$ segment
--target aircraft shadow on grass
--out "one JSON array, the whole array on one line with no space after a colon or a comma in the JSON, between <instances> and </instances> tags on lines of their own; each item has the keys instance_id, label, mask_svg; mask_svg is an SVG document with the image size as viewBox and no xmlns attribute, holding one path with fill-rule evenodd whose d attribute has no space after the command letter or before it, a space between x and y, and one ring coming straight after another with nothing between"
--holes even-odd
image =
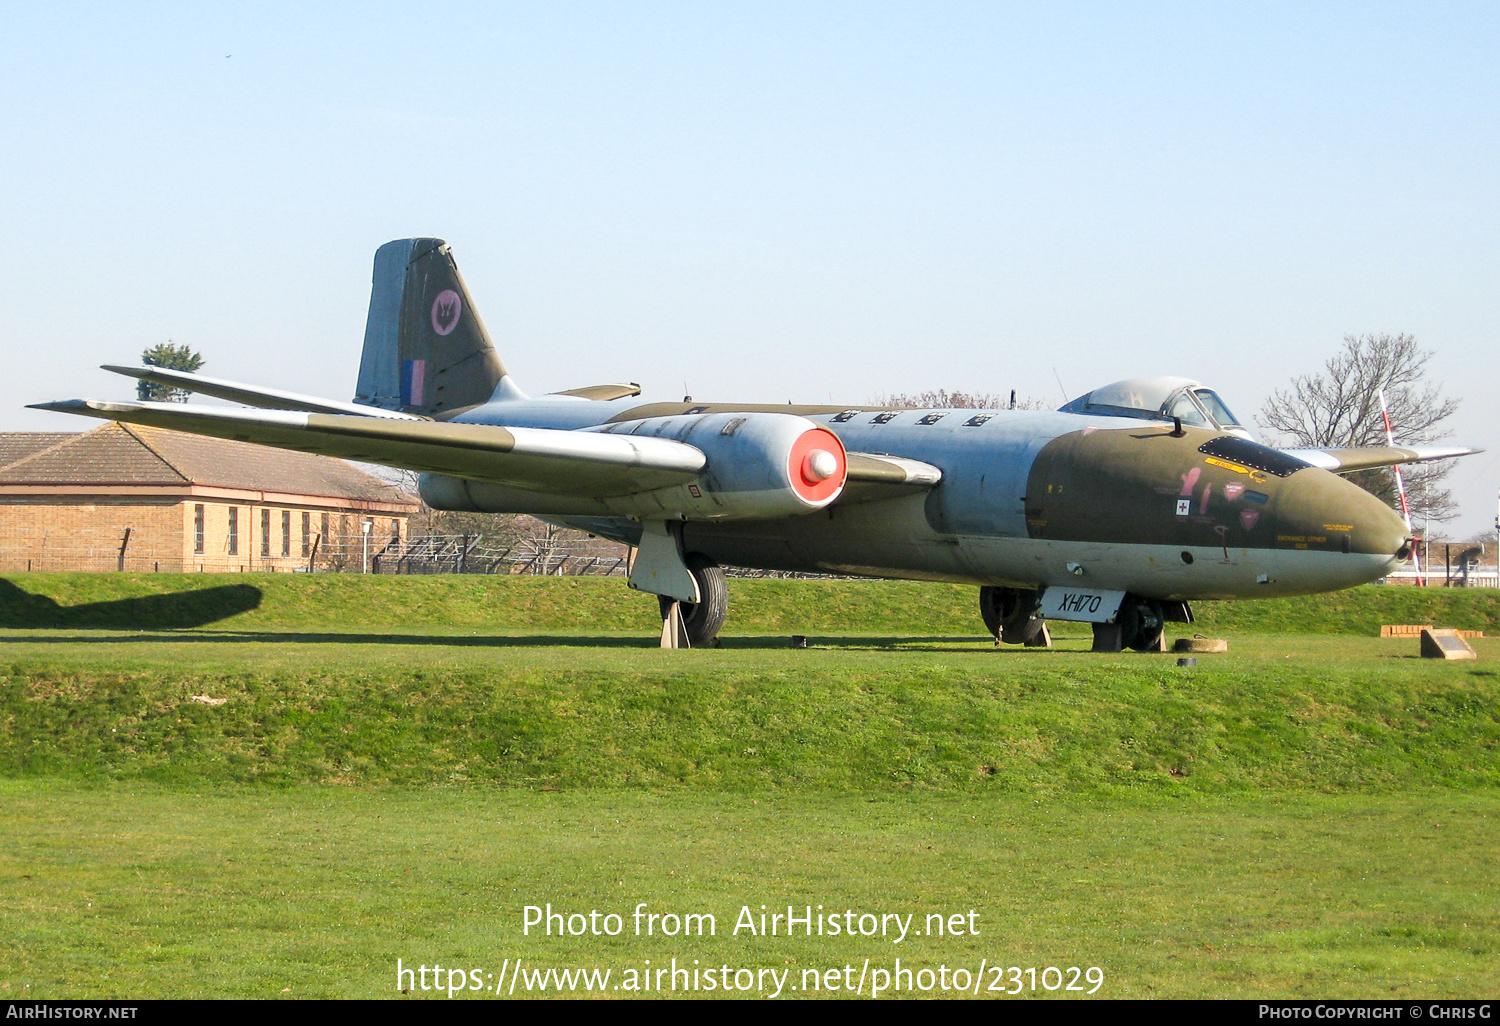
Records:
<instances>
[{"instance_id":1,"label":"aircraft shadow on grass","mask_svg":"<svg viewBox=\"0 0 1500 1026\"><path fill-rule=\"evenodd\" d=\"M258 608L262 599L261 589L248 585L229 585L179 592L65 606L46 596L27 592L9 580L0 577L0 628L80 628L84 627L143 630L166 630L200 627Z\"/></svg>"},{"instance_id":2,"label":"aircraft shadow on grass","mask_svg":"<svg viewBox=\"0 0 1500 1026\"><path fill-rule=\"evenodd\" d=\"M11 636L0 641L51 644L104 643L329 644L361 645L365 644L492 648L531 647L565 647L632 649L657 649L658 640L649 636L529 635L477 635L248 631L221 630L189 634L117 636L83 636L77 635ZM917 648L924 652L972 652L982 637L929 637L807 636L811 648L884 650ZM148 625L137 618L125 623L124 618L63 621L59 613L115 606L124 603L102 603L95 606L61 607L50 604L51 615L38 615L29 623L19 623L5 589L8 583L0 578L0 627L110 627L143 630L161 630L179 626L200 626L198 622L165 623L158 620ZM724 637L722 648L734 650L768 650L789 648L790 636ZM182 594L199 596L215 591L233 591L232 587ZM230 613L200 621L205 624Z\"/></svg>"}]
</instances>

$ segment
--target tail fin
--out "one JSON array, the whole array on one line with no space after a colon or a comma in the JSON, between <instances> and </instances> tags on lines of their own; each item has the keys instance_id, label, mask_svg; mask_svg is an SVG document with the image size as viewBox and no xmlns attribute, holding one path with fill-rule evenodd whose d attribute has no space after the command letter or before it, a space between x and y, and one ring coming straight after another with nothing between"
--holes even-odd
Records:
<instances>
[{"instance_id":1,"label":"tail fin","mask_svg":"<svg viewBox=\"0 0 1500 1026\"><path fill-rule=\"evenodd\" d=\"M355 403L431 416L489 401L506 374L457 268L448 245L440 239L422 238L391 241L376 250L372 290Z\"/></svg>"}]
</instances>

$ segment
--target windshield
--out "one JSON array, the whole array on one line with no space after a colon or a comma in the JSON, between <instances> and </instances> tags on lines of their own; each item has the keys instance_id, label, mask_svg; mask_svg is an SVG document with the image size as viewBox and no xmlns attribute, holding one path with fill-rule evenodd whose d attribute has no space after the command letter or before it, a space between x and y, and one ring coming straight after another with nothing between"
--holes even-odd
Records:
<instances>
[{"instance_id":1,"label":"windshield","mask_svg":"<svg viewBox=\"0 0 1500 1026\"><path fill-rule=\"evenodd\" d=\"M1193 393L1220 427L1239 427L1240 423L1215 392L1208 389L1198 389Z\"/></svg>"},{"instance_id":2,"label":"windshield","mask_svg":"<svg viewBox=\"0 0 1500 1026\"><path fill-rule=\"evenodd\" d=\"M1187 394L1183 393L1178 396L1167 411L1166 416L1179 418L1184 425L1199 427L1210 427L1209 423L1200 409Z\"/></svg>"}]
</instances>

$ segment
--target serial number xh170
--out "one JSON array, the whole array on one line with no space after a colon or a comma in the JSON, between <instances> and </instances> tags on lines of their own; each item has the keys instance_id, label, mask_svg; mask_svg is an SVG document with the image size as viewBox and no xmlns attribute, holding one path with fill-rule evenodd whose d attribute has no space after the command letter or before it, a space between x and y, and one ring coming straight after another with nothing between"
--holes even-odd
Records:
<instances>
[{"instance_id":1,"label":"serial number xh170","mask_svg":"<svg viewBox=\"0 0 1500 1026\"><path fill-rule=\"evenodd\" d=\"M356 397L344 402L151 367L106 367L118 373L244 404L240 407L74 399L38 407L407 468L421 472L421 495L438 509L532 514L638 547L629 584L659 596L670 642L703 645L720 631L728 602L722 565L975 584L985 625L1004 643L1047 644L1046 618L1092 622L1098 650L1160 649L1165 621L1191 622L1191 600L1293 595L1345 588L1382 577L1408 559L1412 541L1401 517L1337 473L1470 453L1462 448L1380 448L1282 451L1255 442L1211 389L1178 377L1126 381L1095 390L1054 411L943 409L646 401L635 384L601 384L530 398L504 370L445 242L407 238L379 248Z\"/></svg>"}]
</instances>

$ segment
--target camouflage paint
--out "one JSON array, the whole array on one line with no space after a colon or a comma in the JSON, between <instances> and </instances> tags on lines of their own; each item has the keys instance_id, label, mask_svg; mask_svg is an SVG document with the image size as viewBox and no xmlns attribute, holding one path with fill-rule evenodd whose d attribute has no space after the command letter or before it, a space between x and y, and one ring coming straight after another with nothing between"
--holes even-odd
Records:
<instances>
[{"instance_id":1,"label":"camouflage paint","mask_svg":"<svg viewBox=\"0 0 1500 1026\"><path fill-rule=\"evenodd\" d=\"M1314 550L1349 553L1395 553L1406 536L1405 525L1378 499L1327 471L1306 467L1284 477L1201 452L1200 447L1224 432L1185 428L1179 437L1171 428L1144 426L1119 430L1073 431L1053 439L1038 454L1027 477L1025 513L1028 537L1040 539L1229 548Z\"/></svg>"},{"instance_id":2,"label":"camouflage paint","mask_svg":"<svg viewBox=\"0 0 1500 1026\"><path fill-rule=\"evenodd\" d=\"M362 404L434 417L489 401L505 373L455 263L449 247L440 239L406 239L388 243L378 249L374 264L371 301L355 402Z\"/></svg>"}]
</instances>

